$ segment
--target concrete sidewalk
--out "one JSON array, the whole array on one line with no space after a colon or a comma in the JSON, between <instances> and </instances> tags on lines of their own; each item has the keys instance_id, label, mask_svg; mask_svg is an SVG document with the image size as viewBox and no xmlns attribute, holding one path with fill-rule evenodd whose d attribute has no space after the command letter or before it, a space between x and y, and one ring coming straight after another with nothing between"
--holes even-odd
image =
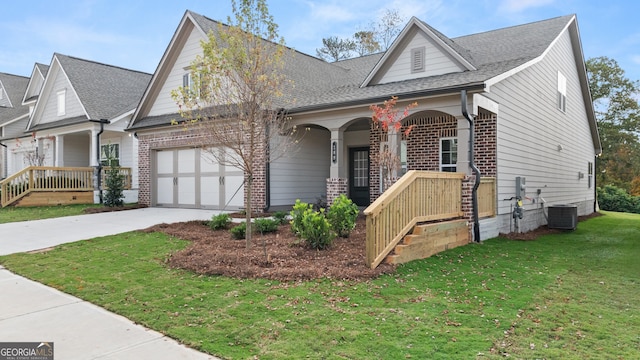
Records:
<instances>
[{"instance_id":1,"label":"concrete sidewalk","mask_svg":"<svg viewBox=\"0 0 640 360\"><path fill-rule=\"evenodd\" d=\"M161 334L138 325L125 318L82 300L12 273L0 265L0 342L54 342L54 359L217 359L188 348ZM40 249L64 243L141 229L160 223L169 223L193 220L209 220L216 211L147 208L142 209L6 224L0 224L0 255Z\"/></svg>"}]
</instances>

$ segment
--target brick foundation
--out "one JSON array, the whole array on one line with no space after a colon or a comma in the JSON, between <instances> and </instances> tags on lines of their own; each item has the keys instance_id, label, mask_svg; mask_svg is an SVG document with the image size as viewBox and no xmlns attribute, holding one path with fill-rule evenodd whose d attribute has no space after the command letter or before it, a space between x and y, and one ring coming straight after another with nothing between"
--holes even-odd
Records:
<instances>
[{"instance_id":1,"label":"brick foundation","mask_svg":"<svg viewBox=\"0 0 640 360\"><path fill-rule=\"evenodd\" d=\"M326 180L327 184L327 205L331 205L336 198L341 194L348 195L348 179L342 178L329 178Z\"/></svg>"}]
</instances>

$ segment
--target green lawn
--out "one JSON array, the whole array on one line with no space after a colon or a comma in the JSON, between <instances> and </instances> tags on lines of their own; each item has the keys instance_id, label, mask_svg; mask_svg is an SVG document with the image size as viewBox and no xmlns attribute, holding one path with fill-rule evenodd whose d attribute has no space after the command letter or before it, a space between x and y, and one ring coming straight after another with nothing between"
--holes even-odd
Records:
<instances>
[{"instance_id":1,"label":"green lawn","mask_svg":"<svg viewBox=\"0 0 640 360\"><path fill-rule=\"evenodd\" d=\"M98 207L103 205L90 204L86 205L83 204L79 205L50 206L38 207L10 207L0 208L0 224L5 223L23 221L43 219L84 214L83 210L90 207Z\"/></svg>"},{"instance_id":2,"label":"green lawn","mask_svg":"<svg viewBox=\"0 0 640 360\"><path fill-rule=\"evenodd\" d=\"M187 242L156 233L134 232L64 245L46 253L0 256L0 263L15 272L92 302L170 336L194 348L228 359L300 359L432 359L509 358L586 359L635 359L640 352L640 260L640 215L608 213L581 223L576 231L542 237L535 241L489 240L480 245L472 244L399 267L397 274L362 283L328 280L288 283L203 276L166 268L163 263L170 254L185 247Z\"/></svg>"}]
</instances>

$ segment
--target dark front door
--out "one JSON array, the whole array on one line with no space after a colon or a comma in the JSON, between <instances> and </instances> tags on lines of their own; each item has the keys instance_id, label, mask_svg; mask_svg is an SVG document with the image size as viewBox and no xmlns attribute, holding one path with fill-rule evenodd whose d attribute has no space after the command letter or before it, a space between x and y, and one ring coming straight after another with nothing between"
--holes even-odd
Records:
<instances>
[{"instance_id":1,"label":"dark front door","mask_svg":"<svg viewBox=\"0 0 640 360\"><path fill-rule=\"evenodd\" d=\"M370 204L369 193L369 147L361 147L359 148L350 148L349 153L349 192L351 200L359 206L367 206Z\"/></svg>"}]
</instances>

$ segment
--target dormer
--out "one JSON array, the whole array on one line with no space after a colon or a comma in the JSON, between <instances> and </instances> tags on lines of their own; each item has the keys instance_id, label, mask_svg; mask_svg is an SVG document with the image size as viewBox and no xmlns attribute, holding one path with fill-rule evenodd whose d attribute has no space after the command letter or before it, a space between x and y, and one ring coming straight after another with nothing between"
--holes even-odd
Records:
<instances>
[{"instance_id":1,"label":"dormer","mask_svg":"<svg viewBox=\"0 0 640 360\"><path fill-rule=\"evenodd\" d=\"M374 85L454 73L475 70L475 68L465 50L438 31L413 16L411 19L362 84L362 87Z\"/></svg>"}]
</instances>

